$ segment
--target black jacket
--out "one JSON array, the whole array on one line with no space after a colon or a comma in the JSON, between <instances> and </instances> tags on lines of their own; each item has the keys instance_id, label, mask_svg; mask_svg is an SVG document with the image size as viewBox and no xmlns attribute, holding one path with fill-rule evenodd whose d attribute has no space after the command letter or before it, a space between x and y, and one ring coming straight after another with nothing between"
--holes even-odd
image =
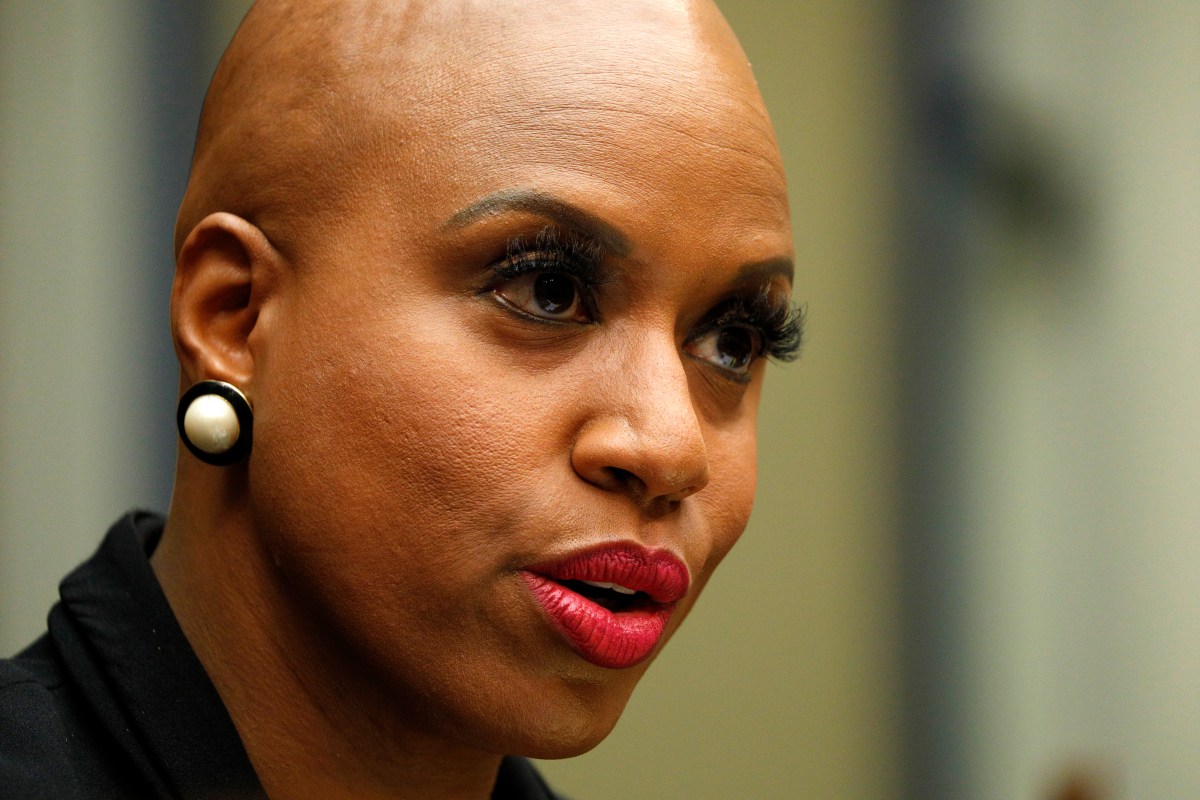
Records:
<instances>
[{"instance_id":1,"label":"black jacket","mask_svg":"<svg viewBox=\"0 0 1200 800\"><path fill-rule=\"evenodd\" d=\"M115 523L94 556L70 574L60 585L61 601L50 611L48 633L12 660L0 660L0 797L6 800L118 798L259 798L266 797L226 709L177 623L147 559L163 529L162 517L137 511ZM505 758L492 798L536 800L556 800L529 761Z\"/></svg>"}]
</instances>

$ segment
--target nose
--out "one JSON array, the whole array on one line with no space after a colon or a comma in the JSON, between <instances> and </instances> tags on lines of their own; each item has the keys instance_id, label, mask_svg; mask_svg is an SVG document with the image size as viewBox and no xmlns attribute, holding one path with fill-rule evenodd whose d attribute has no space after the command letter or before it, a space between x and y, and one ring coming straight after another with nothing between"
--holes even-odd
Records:
<instances>
[{"instance_id":1,"label":"nose","mask_svg":"<svg viewBox=\"0 0 1200 800\"><path fill-rule=\"evenodd\" d=\"M594 410L583 423L570 454L574 471L583 479L605 490L624 493L647 510L671 507L705 487L709 480L709 464L703 429L695 407L685 367L674 343L657 345L648 342L636 347L624 359L615 359L610 369L598 371L590 397Z\"/></svg>"}]
</instances>

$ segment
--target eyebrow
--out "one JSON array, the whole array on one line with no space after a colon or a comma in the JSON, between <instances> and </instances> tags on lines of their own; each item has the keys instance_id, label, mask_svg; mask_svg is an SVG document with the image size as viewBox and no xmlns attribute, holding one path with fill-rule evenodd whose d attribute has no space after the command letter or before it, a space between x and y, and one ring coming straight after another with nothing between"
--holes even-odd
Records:
<instances>
[{"instance_id":1,"label":"eyebrow","mask_svg":"<svg viewBox=\"0 0 1200 800\"><path fill-rule=\"evenodd\" d=\"M793 280L795 271L792 259L784 256L779 256L745 264L740 269L738 273L738 280L742 282L757 280L768 280L772 277L779 276L786 278L790 284Z\"/></svg>"},{"instance_id":2,"label":"eyebrow","mask_svg":"<svg viewBox=\"0 0 1200 800\"><path fill-rule=\"evenodd\" d=\"M447 230L460 229L480 219L508 212L523 212L537 214L567 227L576 229L600 243L610 252L620 257L627 257L632 249L629 238L616 227L598 216L558 197L531 189L508 189L489 194L454 213L442 227ZM738 281L762 280L781 275L791 282L794 276L794 264L790 258L781 256L744 264L738 272Z\"/></svg>"},{"instance_id":3,"label":"eyebrow","mask_svg":"<svg viewBox=\"0 0 1200 800\"><path fill-rule=\"evenodd\" d=\"M620 257L627 257L632 249L628 237L616 227L594 214L555 196L528 189L501 190L486 196L455 212L444 225L443 229L460 229L482 218L508 212L524 212L540 215L564 226L575 229L600 243L609 251Z\"/></svg>"}]
</instances>

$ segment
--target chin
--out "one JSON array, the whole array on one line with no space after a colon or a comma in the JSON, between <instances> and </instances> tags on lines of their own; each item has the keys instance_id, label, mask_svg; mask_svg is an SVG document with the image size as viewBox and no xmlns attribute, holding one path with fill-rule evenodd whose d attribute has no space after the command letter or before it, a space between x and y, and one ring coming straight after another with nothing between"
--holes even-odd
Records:
<instances>
[{"instance_id":1,"label":"chin","mask_svg":"<svg viewBox=\"0 0 1200 800\"><path fill-rule=\"evenodd\" d=\"M556 678L550 686L544 684L536 691L508 696L501 708L493 708L489 719L478 719L484 726L489 721L506 719L508 723L485 734L492 742L484 748L503 754L550 760L574 757L590 751L603 741L615 727L643 670L635 669L627 671L608 671L599 681L595 674L581 679L578 675L573 679Z\"/></svg>"},{"instance_id":2,"label":"chin","mask_svg":"<svg viewBox=\"0 0 1200 800\"><path fill-rule=\"evenodd\" d=\"M591 750L603 741L615 727L619 714L606 718L595 717L582 719L564 717L545 721L535 730L527 731L521 742L509 754L547 760L570 758L581 755Z\"/></svg>"}]
</instances>

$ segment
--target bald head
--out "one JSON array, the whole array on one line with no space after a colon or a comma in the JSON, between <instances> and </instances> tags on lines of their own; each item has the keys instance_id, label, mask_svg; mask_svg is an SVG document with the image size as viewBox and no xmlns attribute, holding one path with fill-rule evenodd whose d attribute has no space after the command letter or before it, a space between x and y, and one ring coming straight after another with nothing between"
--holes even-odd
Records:
<instances>
[{"instance_id":1,"label":"bald head","mask_svg":"<svg viewBox=\"0 0 1200 800\"><path fill-rule=\"evenodd\" d=\"M464 167L460 154L501 143L505 152L516 144L532 153L555 133L572 133L583 155L599 158L614 130L601 116L641 116L643 124L674 127L681 136L705 138L708 129L725 124L733 111L772 155L775 140L743 52L715 6L706 0L604 0L553 0L500 3L315 0L259 0L249 12L220 63L205 100L189 184L176 224L176 253L193 227L210 212L229 211L258 225L285 255L298 246L296 232L317 217L339 213L347 193L382 179L392 183L407 202L419 202L423 184L456 180ZM766 166L783 182L778 160ZM663 109L687 109L687 114L663 115ZM660 137L653 146L670 146Z\"/></svg>"},{"instance_id":2,"label":"bald head","mask_svg":"<svg viewBox=\"0 0 1200 800\"><path fill-rule=\"evenodd\" d=\"M502 752L557 758L585 751L608 733L645 668L745 527L754 494L756 411L767 357L793 353L799 330L788 305L792 245L785 186L775 140L744 55L716 8L705 0L453 0L408 3L377 0L268 0L253 7L217 71L205 105L189 186L179 215L172 323L184 384L209 378L236 385L253 404L253 451L234 469L216 470L183 453L163 558L197 596L196 627L212 637L205 666L230 664L221 694L245 699L249 751L271 796L393 796L398 785L419 796L448 795L468 762L478 765L475 796L488 796ZM658 634L614 626L604 649L576 640L526 579L573 553L611 553L635 541L674 562L693 587L657 618ZM390 791L350 792L344 762L330 769L329 752L361 762L363 780L388 781ZM412 775L436 776L438 765L455 767L434 793L410 786ZM210 607L228 602L225 626L211 623Z\"/></svg>"}]
</instances>

